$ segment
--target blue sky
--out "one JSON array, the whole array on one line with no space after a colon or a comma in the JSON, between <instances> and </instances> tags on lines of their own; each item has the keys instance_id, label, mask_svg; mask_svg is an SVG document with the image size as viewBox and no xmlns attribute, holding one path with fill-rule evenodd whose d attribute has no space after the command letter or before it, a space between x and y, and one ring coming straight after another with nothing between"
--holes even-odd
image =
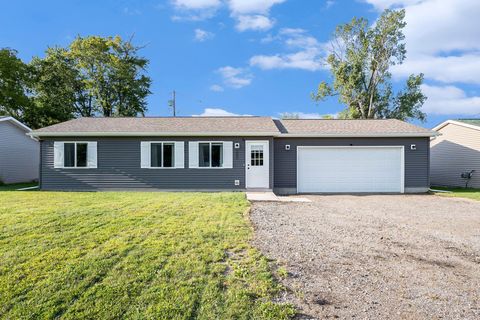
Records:
<instances>
[{"instance_id":1,"label":"blue sky","mask_svg":"<svg viewBox=\"0 0 480 320\"><path fill-rule=\"evenodd\" d=\"M430 97L424 107L429 119L423 126L431 127L448 118L480 117L480 4L474 0L361 0L352 1L300 0L208 0L136 1L132 0L34 1L2 1L0 15L0 47L15 48L23 60L28 61L34 56L42 56L48 46L66 46L78 35L85 36L92 35L134 37L134 43L146 46L140 53L151 61L147 72L153 81L147 115L169 115L167 102L173 89L177 91L178 113L182 115L221 114L225 113L276 116L283 112L297 112L307 117L338 113L343 107L334 99L318 104L311 101L310 96L321 80L329 80L329 73L322 64L328 42L336 25L349 21L354 16L367 18L373 23L382 10L389 7L405 7L407 12L407 61L393 70L397 88L410 73L425 72L426 81L424 92Z\"/></svg>"}]
</instances>

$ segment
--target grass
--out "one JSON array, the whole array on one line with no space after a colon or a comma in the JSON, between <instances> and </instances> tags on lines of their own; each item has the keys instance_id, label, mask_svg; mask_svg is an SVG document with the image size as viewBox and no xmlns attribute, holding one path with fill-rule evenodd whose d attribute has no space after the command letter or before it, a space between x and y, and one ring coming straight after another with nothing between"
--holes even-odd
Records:
<instances>
[{"instance_id":1,"label":"grass","mask_svg":"<svg viewBox=\"0 0 480 320\"><path fill-rule=\"evenodd\" d=\"M249 244L252 234L252 229L245 214L249 205L242 193L124 193L0 192L0 318L10 319L202 319L286 319L294 314L293 306L271 302L281 289L270 272L268 260Z\"/></svg>"},{"instance_id":2,"label":"grass","mask_svg":"<svg viewBox=\"0 0 480 320\"><path fill-rule=\"evenodd\" d=\"M1 184L0 182L0 192L5 191L14 191L18 189L31 187L38 186L38 183L26 183L8 184Z\"/></svg>"},{"instance_id":3,"label":"grass","mask_svg":"<svg viewBox=\"0 0 480 320\"><path fill-rule=\"evenodd\" d=\"M448 191L451 191L451 193L436 193L443 196L458 197L467 198L480 201L480 189L468 188L454 188L436 187L432 187L432 189Z\"/></svg>"}]
</instances>

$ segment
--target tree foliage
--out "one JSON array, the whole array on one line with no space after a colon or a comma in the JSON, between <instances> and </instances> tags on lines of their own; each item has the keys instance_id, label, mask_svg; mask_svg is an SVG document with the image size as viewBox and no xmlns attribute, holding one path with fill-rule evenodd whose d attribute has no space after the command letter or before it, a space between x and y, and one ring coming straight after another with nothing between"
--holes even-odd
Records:
<instances>
[{"instance_id":1,"label":"tree foliage","mask_svg":"<svg viewBox=\"0 0 480 320\"><path fill-rule=\"evenodd\" d=\"M70 46L65 55L73 64L79 74L85 89L92 98L92 104L84 107L83 112L94 114L100 114L106 117L115 116L132 116L143 115L147 109L146 98L150 93L149 89L151 81L144 73L149 61L137 55L140 47L136 47L129 41L122 41L121 37L107 38L93 36L85 38L77 37Z\"/></svg>"},{"instance_id":2,"label":"tree foliage","mask_svg":"<svg viewBox=\"0 0 480 320\"><path fill-rule=\"evenodd\" d=\"M340 102L346 105L346 109L340 113L339 118L367 119L382 118L396 118L402 120L406 120L414 118L424 121L426 116L420 109L426 99L420 88L423 81L423 74L412 75L408 78L405 88L395 93L392 86L390 67L398 64L402 64L406 55L403 30L406 24L404 20L405 10L385 10L374 26L369 26L367 20L362 18L358 19L354 18L351 22L337 27L332 44L332 50L327 59L333 78L333 85L324 81L320 83L316 93L312 94L313 100L322 101L331 96L338 96Z\"/></svg>"},{"instance_id":3,"label":"tree foliage","mask_svg":"<svg viewBox=\"0 0 480 320\"><path fill-rule=\"evenodd\" d=\"M83 38L78 36L67 48L56 47L48 48L44 58L35 57L28 65L17 58L15 51L7 49L0 50L0 112L14 116L33 128L40 127L79 117L106 116L143 116L147 109L146 99L150 92L151 79L146 75L148 60L138 55L140 47L134 46L131 40L124 41L119 37L108 37L91 36Z\"/></svg>"},{"instance_id":4,"label":"tree foliage","mask_svg":"<svg viewBox=\"0 0 480 320\"><path fill-rule=\"evenodd\" d=\"M28 66L22 60L17 57L17 51L8 48L4 48L0 50L0 115L6 115L13 116L21 121L27 122L28 118L31 118L32 100L29 95L30 79L30 71Z\"/></svg>"}]
</instances>

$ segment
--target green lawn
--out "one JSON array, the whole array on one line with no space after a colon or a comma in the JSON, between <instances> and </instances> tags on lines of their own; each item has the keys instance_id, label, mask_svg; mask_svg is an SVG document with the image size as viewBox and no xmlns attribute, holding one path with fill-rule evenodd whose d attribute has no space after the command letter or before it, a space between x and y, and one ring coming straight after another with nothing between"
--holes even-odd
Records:
<instances>
[{"instance_id":1,"label":"green lawn","mask_svg":"<svg viewBox=\"0 0 480 320\"><path fill-rule=\"evenodd\" d=\"M0 192L3 191L14 191L18 189L31 187L38 186L38 183L19 183L17 184L0 184ZM33 190L35 190L34 188Z\"/></svg>"},{"instance_id":2,"label":"green lawn","mask_svg":"<svg viewBox=\"0 0 480 320\"><path fill-rule=\"evenodd\" d=\"M294 314L293 306L271 302L281 289L270 272L268 261L248 243L252 236L252 229L246 216L249 206L242 193L122 193L0 192L0 319L120 319L285 319Z\"/></svg>"},{"instance_id":3,"label":"green lawn","mask_svg":"<svg viewBox=\"0 0 480 320\"><path fill-rule=\"evenodd\" d=\"M436 187L432 187L432 189L440 190L451 191L451 193L436 193L443 196L459 197L466 198L467 198L480 201L480 189L466 188L468 189L462 188L454 188Z\"/></svg>"}]
</instances>

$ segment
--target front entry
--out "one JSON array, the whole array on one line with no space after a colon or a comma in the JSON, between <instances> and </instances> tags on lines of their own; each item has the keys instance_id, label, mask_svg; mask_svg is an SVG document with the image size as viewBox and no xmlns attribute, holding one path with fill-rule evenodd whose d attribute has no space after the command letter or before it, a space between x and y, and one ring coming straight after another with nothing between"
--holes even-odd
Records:
<instances>
[{"instance_id":1,"label":"front entry","mask_svg":"<svg viewBox=\"0 0 480 320\"><path fill-rule=\"evenodd\" d=\"M270 173L269 168L269 141L246 141L246 189L256 188L269 189L269 177Z\"/></svg>"}]
</instances>

